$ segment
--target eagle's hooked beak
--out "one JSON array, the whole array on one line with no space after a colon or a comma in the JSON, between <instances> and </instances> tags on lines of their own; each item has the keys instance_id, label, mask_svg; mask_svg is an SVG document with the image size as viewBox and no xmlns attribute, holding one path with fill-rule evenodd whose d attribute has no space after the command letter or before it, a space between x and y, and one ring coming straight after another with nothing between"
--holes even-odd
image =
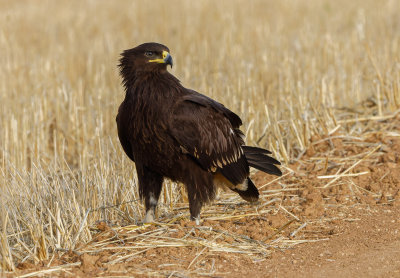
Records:
<instances>
[{"instance_id":1,"label":"eagle's hooked beak","mask_svg":"<svg viewBox=\"0 0 400 278\"><path fill-rule=\"evenodd\" d=\"M165 64L166 62L166 64L171 66L172 69L173 64L173 60L171 55L166 51L163 51L163 59Z\"/></svg>"},{"instance_id":2,"label":"eagle's hooked beak","mask_svg":"<svg viewBox=\"0 0 400 278\"><path fill-rule=\"evenodd\" d=\"M171 55L169 54L170 53L164 50L162 53L162 60L161 58L157 59L149 60L149 62L164 63L171 66L172 69L173 64L173 60Z\"/></svg>"}]
</instances>

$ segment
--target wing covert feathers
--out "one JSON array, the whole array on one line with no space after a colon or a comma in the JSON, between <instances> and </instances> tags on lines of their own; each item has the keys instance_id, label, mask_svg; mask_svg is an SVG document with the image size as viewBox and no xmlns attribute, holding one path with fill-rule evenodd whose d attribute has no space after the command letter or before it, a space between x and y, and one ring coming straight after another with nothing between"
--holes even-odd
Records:
<instances>
[{"instance_id":1,"label":"wing covert feathers","mask_svg":"<svg viewBox=\"0 0 400 278\"><path fill-rule=\"evenodd\" d=\"M169 125L169 129L174 139L179 143L181 151L193 157L194 159L203 169L214 173L219 171L234 184L242 183L247 177L249 173L249 168L241 146L244 144L242 133L238 128L241 122L239 117L221 104L210 99L191 90L188 90L189 94L185 95L175 106L172 112L172 117Z\"/></svg>"}]
</instances>

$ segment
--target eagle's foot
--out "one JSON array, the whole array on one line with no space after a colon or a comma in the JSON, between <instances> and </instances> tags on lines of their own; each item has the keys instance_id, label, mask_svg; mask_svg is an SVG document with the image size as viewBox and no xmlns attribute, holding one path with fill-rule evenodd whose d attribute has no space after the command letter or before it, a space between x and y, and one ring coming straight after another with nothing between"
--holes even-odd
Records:
<instances>
[{"instance_id":1,"label":"eagle's foot","mask_svg":"<svg viewBox=\"0 0 400 278\"><path fill-rule=\"evenodd\" d=\"M197 217L191 216L190 219L191 221L195 221L196 225L199 226L200 224L200 219L201 221L200 215L195 216Z\"/></svg>"},{"instance_id":2,"label":"eagle's foot","mask_svg":"<svg viewBox=\"0 0 400 278\"><path fill-rule=\"evenodd\" d=\"M146 213L146 215L144 219L143 223L154 223L155 221L155 213L153 209L149 209Z\"/></svg>"}]
</instances>

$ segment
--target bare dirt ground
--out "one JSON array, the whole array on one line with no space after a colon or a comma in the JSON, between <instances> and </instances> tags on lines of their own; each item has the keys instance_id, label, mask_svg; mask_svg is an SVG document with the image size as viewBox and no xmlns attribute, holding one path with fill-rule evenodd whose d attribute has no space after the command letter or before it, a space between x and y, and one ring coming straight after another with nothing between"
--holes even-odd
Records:
<instances>
[{"instance_id":1,"label":"bare dirt ground","mask_svg":"<svg viewBox=\"0 0 400 278\"><path fill-rule=\"evenodd\" d=\"M400 115L387 120L370 122L362 136L343 136L338 130L329 135L313 137L311 147L287 168L283 176L278 178L256 173L253 178L260 189L262 198L259 204L251 205L236 199L225 199L230 193L223 193L215 202L203 209L203 223L197 227L187 218L187 203L177 208L175 215L160 215L160 223L142 226L132 225L123 227L110 223L100 222L92 227L93 240L73 250L58 250L51 260L34 265L30 262L20 263L15 273L3 275L26 277L36 276L87 277L103 276L134 277L158 276L165 277L191 277L195 276L230 277L400 277L400 204L399 200L400 180Z\"/></svg>"},{"instance_id":2,"label":"bare dirt ground","mask_svg":"<svg viewBox=\"0 0 400 278\"><path fill-rule=\"evenodd\" d=\"M327 241L316 243L308 243L282 253L274 253L265 265L270 276L289 277L400 277L400 230L399 207L378 206L372 208L368 206L359 206L345 212L348 218L341 220L332 228L334 233Z\"/></svg>"}]
</instances>

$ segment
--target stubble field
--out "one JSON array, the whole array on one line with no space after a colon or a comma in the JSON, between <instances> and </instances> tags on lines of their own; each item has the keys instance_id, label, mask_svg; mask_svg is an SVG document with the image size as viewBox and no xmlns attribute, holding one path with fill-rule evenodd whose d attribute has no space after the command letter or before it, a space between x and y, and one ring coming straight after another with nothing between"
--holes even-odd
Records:
<instances>
[{"instance_id":1,"label":"stubble field","mask_svg":"<svg viewBox=\"0 0 400 278\"><path fill-rule=\"evenodd\" d=\"M400 222L399 218L400 158L400 2L396 1L168 1L0 1L0 276L148 276L183 277L190 276L241 277L248 274L258 277L320 276L400 276ZM168 46L174 59L174 67L171 71L186 86L218 100L242 117L247 144L268 148L282 163L283 177L277 178L254 172L253 176L261 195L259 203L251 206L230 192L220 192L217 199L203 209L201 226L195 226L188 219L187 199L181 185L166 180L158 209L159 224L140 225L145 211L138 196L135 168L123 152L118 141L115 120L117 109L124 96L117 67L119 55L123 50L148 41L156 41Z\"/></svg>"}]
</instances>

